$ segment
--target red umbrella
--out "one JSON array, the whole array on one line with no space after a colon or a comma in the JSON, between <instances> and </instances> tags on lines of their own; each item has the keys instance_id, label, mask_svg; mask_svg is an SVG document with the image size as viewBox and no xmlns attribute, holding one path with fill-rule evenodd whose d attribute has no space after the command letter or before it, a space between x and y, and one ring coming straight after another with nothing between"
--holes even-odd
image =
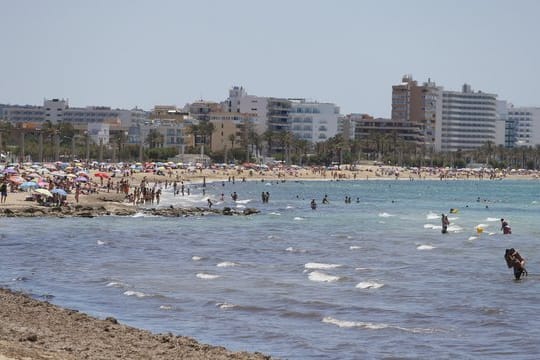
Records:
<instances>
[{"instance_id":1,"label":"red umbrella","mask_svg":"<svg viewBox=\"0 0 540 360\"><path fill-rule=\"evenodd\" d=\"M111 177L106 173L102 172L98 172L94 174L94 176L102 178L107 178Z\"/></svg>"}]
</instances>

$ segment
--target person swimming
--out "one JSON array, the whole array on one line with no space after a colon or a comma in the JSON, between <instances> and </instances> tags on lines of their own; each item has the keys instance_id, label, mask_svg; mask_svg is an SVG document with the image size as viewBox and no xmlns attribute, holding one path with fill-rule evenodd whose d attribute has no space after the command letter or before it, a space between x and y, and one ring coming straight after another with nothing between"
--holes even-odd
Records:
<instances>
[{"instance_id":1,"label":"person swimming","mask_svg":"<svg viewBox=\"0 0 540 360\"><path fill-rule=\"evenodd\" d=\"M317 206L315 199L312 199L310 205L312 210L316 210Z\"/></svg>"},{"instance_id":2,"label":"person swimming","mask_svg":"<svg viewBox=\"0 0 540 360\"><path fill-rule=\"evenodd\" d=\"M511 249L506 249L504 257L506 261L508 268L513 268L514 274L516 280L520 280L523 274L527 277L528 273L524 266L525 262L524 258L513 248L509 248Z\"/></svg>"}]
</instances>

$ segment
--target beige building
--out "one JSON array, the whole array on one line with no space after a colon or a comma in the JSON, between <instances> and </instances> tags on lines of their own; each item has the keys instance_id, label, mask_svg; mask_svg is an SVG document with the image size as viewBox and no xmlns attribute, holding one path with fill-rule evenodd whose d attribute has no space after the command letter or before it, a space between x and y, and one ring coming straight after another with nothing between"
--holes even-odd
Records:
<instances>
[{"instance_id":1,"label":"beige building","mask_svg":"<svg viewBox=\"0 0 540 360\"><path fill-rule=\"evenodd\" d=\"M399 123L409 123L418 127L422 136L420 143L425 146L435 151L441 151L442 115L442 87L437 87L434 82L429 81L420 85L413 79L411 75L405 75L402 79L402 83L397 85L392 86L392 110L391 117L392 121Z\"/></svg>"},{"instance_id":2,"label":"beige building","mask_svg":"<svg viewBox=\"0 0 540 360\"><path fill-rule=\"evenodd\" d=\"M249 139L249 132L254 130L254 126L256 115L254 114L223 112L214 112L207 115L208 116L209 121L214 124L214 132L212 133L211 150L214 151L226 151L248 145Z\"/></svg>"}]
</instances>

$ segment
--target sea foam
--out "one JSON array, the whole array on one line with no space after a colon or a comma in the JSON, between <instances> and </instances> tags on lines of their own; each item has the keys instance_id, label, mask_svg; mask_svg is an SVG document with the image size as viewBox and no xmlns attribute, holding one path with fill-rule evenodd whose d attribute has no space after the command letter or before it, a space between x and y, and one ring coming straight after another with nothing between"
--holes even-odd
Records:
<instances>
[{"instance_id":1,"label":"sea foam","mask_svg":"<svg viewBox=\"0 0 540 360\"><path fill-rule=\"evenodd\" d=\"M337 268L342 266L338 264L337 264L315 263L307 263L303 266L307 269L332 269Z\"/></svg>"},{"instance_id":2,"label":"sea foam","mask_svg":"<svg viewBox=\"0 0 540 360\"><path fill-rule=\"evenodd\" d=\"M198 278L207 280L211 280L216 279L220 277L220 275L209 274L205 273L197 273L196 276Z\"/></svg>"},{"instance_id":3,"label":"sea foam","mask_svg":"<svg viewBox=\"0 0 540 360\"><path fill-rule=\"evenodd\" d=\"M123 294L127 296L134 296L138 298L140 298L147 297L148 295L142 292L130 290L126 291Z\"/></svg>"},{"instance_id":4,"label":"sea foam","mask_svg":"<svg viewBox=\"0 0 540 360\"><path fill-rule=\"evenodd\" d=\"M365 281L358 283L356 286L356 288L363 289L377 289L383 287L384 285L383 283L379 283L371 281Z\"/></svg>"},{"instance_id":5,"label":"sea foam","mask_svg":"<svg viewBox=\"0 0 540 360\"><path fill-rule=\"evenodd\" d=\"M318 271L314 271L308 274L308 276L309 280L317 282L333 282L337 281L341 278L340 277L326 274L322 272Z\"/></svg>"},{"instance_id":6,"label":"sea foam","mask_svg":"<svg viewBox=\"0 0 540 360\"><path fill-rule=\"evenodd\" d=\"M433 250L435 247L431 245L427 245L423 244L425 245L419 245L417 248L417 250Z\"/></svg>"},{"instance_id":7,"label":"sea foam","mask_svg":"<svg viewBox=\"0 0 540 360\"><path fill-rule=\"evenodd\" d=\"M233 267L238 265L239 264L232 262L227 261L219 263L215 266L220 267Z\"/></svg>"},{"instance_id":8,"label":"sea foam","mask_svg":"<svg viewBox=\"0 0 540 360\"><path fill-rule=\"evenodd\" d=\"M389 328L413 333L433 333L438 331L434 329L424 328L410 328L387 324L383 323L361 322L355 321L341 320L330 317L326 317L322 319L323 324L324 323L332 324L342 328L356 328L372 330L380 330Z\"/></svg>"}]
</instances>

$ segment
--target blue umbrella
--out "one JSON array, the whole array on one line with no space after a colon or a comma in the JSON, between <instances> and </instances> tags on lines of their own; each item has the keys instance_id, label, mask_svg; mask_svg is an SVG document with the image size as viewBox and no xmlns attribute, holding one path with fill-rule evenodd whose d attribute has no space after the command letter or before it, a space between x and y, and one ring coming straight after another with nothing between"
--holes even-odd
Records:
<instances>
[{"instance_id":1,"label":"blue umbrella","mask_svg":"<svg viewBox=\"0 0 540 360\"><path fill-rule=\"evenodd\" d=\"M28 182L24 182L20 185L20 189L25 190L30 189L34 189L39 187L39 186L36 182L30 181L26 181Z\"/></svg>"},{"instance_id":2,"label":"blue umbrella","mask_svg":"<svg viewBox=\"0 0 540 360\"><path fill-rule=\"evenodd\" d=\"M60 195L61 196L67 196L67 192L64 189L56 188L52 190L51 193L56 193Z\"/></svg>"}]
</instances>

